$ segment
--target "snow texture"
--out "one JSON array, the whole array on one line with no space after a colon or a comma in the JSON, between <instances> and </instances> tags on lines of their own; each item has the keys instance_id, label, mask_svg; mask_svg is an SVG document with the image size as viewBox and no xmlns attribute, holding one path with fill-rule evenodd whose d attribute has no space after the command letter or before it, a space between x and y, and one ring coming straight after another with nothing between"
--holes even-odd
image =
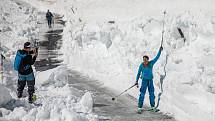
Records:
<instances>
[{"instance_id":1,"label":"snow texture","mask_svg":"<svg viewBox=\"0 0 215 121\"><path fill-rule=\"evenodd\" d=\"M41 1L33 0L25 0L41 10L46 11L48 7L52 11L62 14L67 22L63 34L63 46L62 51L64 54L64 63L67 64L81 72L104 83L104 86L111 88L120 92L135 83L135 78L139 64L142 62L142 55L149 55L150 59L155 56L160 45L163 21L165 24L164 42L163 44L164 50L159 60L154 67L154 80L156 95L159 93L159 78L163 73L163 67L166 61L166 56L168 56L167 73L163 86L164 90L159 107L162 111L171 113L178 121L215 121L215 104L215 85L214 81L215 77L215 67L214 62L215 54L215 33L214 0L164 0L160 1L150 0L86 0L45 0ZM48 98L46 99L42 98L38 99L44 104L41 107L30 110L23 108L15 108L20 114L12 114L15 112L2 111L5 118L9 120L10 118L27 120L27 117L38 120L86 120L90 117L97 118L91 113L92 99L88 92L81 98L76 96L78 91L70 88L63 82L56 81L62 77L56 74L64 69L47 73L50 75L48 79L44 78L39 84L45 91L40 90L38 95ZM10 34L14 38L18 36L25 37L31 34L31 30L37 30L26 25L16 25L21 22L5 25L1 24L1 31L4 31L3 38L6 45L6 40L12 40L5 36L17 27L19 34ZM15 20L11 17L7 19L9 12L1 12L1 21L6 23ZM21 13L22 18L27 18L27 16L34 15L32 9L24 9ZM137 97L140 89L134 89L128 92L132 96ZM181 29L186 39L185 42L179 33L177 28ZM167 13L164 19L162 13L165 9ZM14 4L5 0L1 0L9 4ZM21 116L28 111L27 115ZM85 112L80 114L78 111ZM148 100L146 100L146 105L148 104ZM6 5L1 3L1 6ZM14 5L16 10L18 8ZM71 96L64 96L68 94ZM12 45L7 46L12 47Z\"/></svg>"},{"instance_id":2,"label":"snow texture","mask_svg":"<svg viewBox=\"0 0 215 121\"><path fill-rule=\"evenodd\" d=\"M70 65L73 69L75 68L90 77L99 80L104 83L104 86L111 88L120 92L135 83L135 78L139 64L142 62L142 55L148 55L152 59L156 54L161 43L162 25L165 21L164 36L164 42L163 44L164 50L159 60L154 68L154 80L156 91L156 96L159 92L159 76L164 74L163 70L166 60L165 60L168 55L167 71L167 75L164 81L164 92L161 99L160 108L162 111L171 113L175 116L177 120L184 121L211 121L215 120L214 103L214 67L214 32L215 28L214 23L214 14L212 5L215 1L209 0L205 1L201 0L191 1L185 0L181 1L177 0L172 1L168 0L159 2L157 1L137 0L133 1L129 0L108 0L100 1L96 0L82 1L66 1L57 1L52 4L46 4L54 11L58 11L61 7L65 8L60 10L64 15L64 19L67 21L63 36L63 45L62 52L64 52L64 63ZM128 92L135 97L139 94L138 89L134 89ZM186 40L184 40L181 36L177 28L181 29ZM164 19L162 13L165 9L167 12ZM146 100L146 105L148 104L148 100Z\"/></svg>"},{"instance_id":3,"label":"snow texture","mask_svg":"<svg viewBox=\"0 0 215 121\"><path fill-rule=\"evenodd\" d=\"M34 41L38 36L38 31L37 24L38 20L37 15L38 11L34 8L26 4L21 1L15 0L16 1L1 0L0 7L1 11L0 12L1 19L0 28L1 44L5 53L7 54L6 59L4 62L4 79L1 83L0 88L0 121L98 121L98 116L92 113L93 99L89 92L83 92L79 90L68 85L68 81L69 71L66 66L62 66L54 69L41 72L35 72L36 76L36 93L37 99L34 104L29 104L27 94L26 95L27 90L25 89L23 94L24 98L18 99L16 94L17 82L17 73L13 69L13 63L15 52L18 49L23 48L23 43L27 41Z\"/></svg>"},{"instance_id":4,"label":"snow texture","mask_svg":"<svg viewBox=\"0 0 215 121\"><path fill-rule=\"evenodd\" d=\"M0 105L3 105L10 101L12 98L10 94L9 89L8 89L2 85L0 85Z\"/></svg>"}]
</instances>

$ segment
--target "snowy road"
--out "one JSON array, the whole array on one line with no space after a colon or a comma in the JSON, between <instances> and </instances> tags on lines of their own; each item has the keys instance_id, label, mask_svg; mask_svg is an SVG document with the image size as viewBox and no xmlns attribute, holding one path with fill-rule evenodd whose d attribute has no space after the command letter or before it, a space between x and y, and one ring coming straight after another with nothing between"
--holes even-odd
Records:
<instances>
[{"instance_id":1,"label":"snowy road","mask_svg":"<svg viewBox=\"0 0 215 121\"><path fill-rule=\"evenodd\" d=\"M127 95L125 96L120 97L118 100L114 101L111 100L112 96L114 96L114 95L110 90L103 88L101 84L97 81L93 80L91 80L87 77L85 77L81 76L81 74L75 71L71 71L69 77L69 84L76 88L80 90L88 90L93 93L94 97L93 111L100 116L100 120L103 121L109 120L114 121L163 121L174 121L174 119L173 118L168 116L161 113L153 113L145 111L141 115L136 113L137 110L136 103L135 99Z\"/></svg>"},{"instance_id":2,"label":"snowy road","mask_svg":"<svg viewBox=\"0 0 215 121\"><path fill-rule=\"evenodd\" d=\"M137 109L136 103L137 105L136 99L133 98L127 95L123 96L118 99L114 101L111 100L112 96L114 96L113 91L106 89L102 87L102 84L95 80L92 80L87 77L82 76L82 74L76 71L70 70L72 71L68 71L68 82L70 87L75 88L84 92L89 91L93 94L94 103L93 106L93 112L99 116L99 121L139 121L145 120L150 121L175 121L172 117L165 115L161 113L153 113L145 111L142 115L136 113ZM59 18L54 20L60 22L56 22L53 29L47 29L46 23L44 22L40 22L44 24L40 24L39 45L40 49L39 50L39 56L37 61L35 65L37 71L43 71L54 68L60 65L61 60L57 60L59 55L58 49L60 49L61 43L61 34L63 31L63 26L62 22L59 17L56 18ZM39 14L44 15L44 12Z\"/></svg>"},{"instance_id":3,"label":"snowy road","mask_svg":"<svg viewBox=\"0 0 215 121\"><path fill-rule=\"evenodd\" d=\"M58 50L59 49L60 49L62 42L62 37L61 33L63 32L63 28L64 22L60 20L62 18L58 15L56 15L54 21L53 28L51 28L49 29L46 24L47 24L45 20L39 20L39 24L38 25L40 29L38 37L39 39L39 55L35 65L37 71L43 71L57 67L62 60L60 60L57 58L61 55ZM42 18L44 17L45 13L38 13L38 15Z\"/></svg>"}]
</instances>

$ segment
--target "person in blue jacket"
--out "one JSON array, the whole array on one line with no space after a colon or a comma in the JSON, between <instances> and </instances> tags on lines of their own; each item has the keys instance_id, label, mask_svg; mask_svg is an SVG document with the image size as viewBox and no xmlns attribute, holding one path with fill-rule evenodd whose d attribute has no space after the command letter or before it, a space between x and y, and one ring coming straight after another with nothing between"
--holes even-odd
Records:
<instances>
[{"instance_id":1,"label":"person in blue jacket","mask_svg":"<svg viewBox=\"0 0 215 121\"><path fill-rule=\"evenodd\" d=\"M29 97L29 103L33 103L33 97L32 99L35 90L34 87L35 83L35 79L33 71L32 66L35 62L38 54L36 49L31 50L31 44L30 42L26 42L24 45L24 48L21 50L19 50L17 51L14 63L14 68L17 72L18 70L18 80L17 89L18 93L17 94L18 98L22 98L22 94L26 84L27 82Z\"/></svg>"},{"instance_id":2,"label":"person in blue jacket","mask_svg":"<svg viewBox=\"0 0 215 121\"><path fill-rule=\"evenodd\" d=\"M149 61L149 57L147 55L143 56L143 63L140 64L136 78L136 84L138 88L138 81L141 76L142 81L142 85L141 85L139 98L138 105L138 113L141 113L142 111L143 104L144 100L145 93L147 88L148 88L150 103L152 109L155 105L155 97L154 93L153 76L153 67L155 63L156 63L159 58L161 54L161 52L163 49L162 45L159 50L159 51L156 56L153 60Z\"/></svg>"},{"instance_id":3,"label":"person in blue jacket","mask_svg":"<svg viewBox=\"0 0 215 121\"><path fill-rule=\"evenodd\" d=\"M46 18L48 23L49 28L51 28L52 18L54 17L52 13L48 10L46 14Z\"/></svg>"}]
</instances>

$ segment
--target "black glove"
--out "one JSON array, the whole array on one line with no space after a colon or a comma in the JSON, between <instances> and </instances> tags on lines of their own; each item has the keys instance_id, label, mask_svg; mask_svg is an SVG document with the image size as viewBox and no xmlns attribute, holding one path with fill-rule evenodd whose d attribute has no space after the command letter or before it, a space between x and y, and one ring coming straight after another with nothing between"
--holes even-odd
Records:
<instances>
[{"instance_id":1,"label":"black glove","mask_svg":"<svg viewBox=\"0 0 215 121\"><path fill-rule=\"evenodd\" d=\"M160 48L160 51L164 50L163 49L162 45Z\"/></svg>"},{"instance_id":2,"label":"black glove","mask_svg":"<svg viewBox=\"0 0 215 121\"><path fill-rule=\"evenodd\" d=\"M138 82L137 80L135 84L138 89L139 87Z\"/></svg>"}]
</instances>

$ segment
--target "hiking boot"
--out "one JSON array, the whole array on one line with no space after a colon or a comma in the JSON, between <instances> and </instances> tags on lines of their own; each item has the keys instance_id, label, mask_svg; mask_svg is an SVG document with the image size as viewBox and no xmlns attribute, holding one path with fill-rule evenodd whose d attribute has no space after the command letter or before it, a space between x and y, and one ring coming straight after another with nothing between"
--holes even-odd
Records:
<instances>
[{"instance_id":1,"label":"hiking boot","mask_svg":"<svg viewBox=\"0 0 215 121\"><path fill-rule=\"evenodd\" d=\"M32 96L34 95L29 95L29 103L33 103L33 99Z\"/></svg>"},{"instance_id":2,"label":"hiking boot","mask_svg":"<svg viewBox=\"0 0 215 121\"><path fill-rule=\"evenodd\" d=\"M137 113L140 114L142 113L143 109L142 108L138 108Z\"/></svg>"},{"instance_id":3,"label":"hiking boot","mask_svg":"<svg viewBox=\"0 0 215 121\"><path fill-rule=\"evenodd\" d=\"M155 107L151 107L146 111L154 112L156 112L161 111Z\"/></svg>"},{"instance_id":4,"label":"hiking boot","mask_svg":"<svg viewBox=\"0 0 215 121\"><path fill-rule=\"evenodd\" d=\"M156 108L154 107L150 107L149 110L154 110Z\"/></svg>"},{"instance_id":5,"label":"hiking boot","mask_svg":"<svg viewBox=\"0 0 215 121\"><path fill-rule=\"evenodd\" d=\"M18 98L22 98L22 92L18 92L17 95Z\"/></svg>"}]
</instances>

